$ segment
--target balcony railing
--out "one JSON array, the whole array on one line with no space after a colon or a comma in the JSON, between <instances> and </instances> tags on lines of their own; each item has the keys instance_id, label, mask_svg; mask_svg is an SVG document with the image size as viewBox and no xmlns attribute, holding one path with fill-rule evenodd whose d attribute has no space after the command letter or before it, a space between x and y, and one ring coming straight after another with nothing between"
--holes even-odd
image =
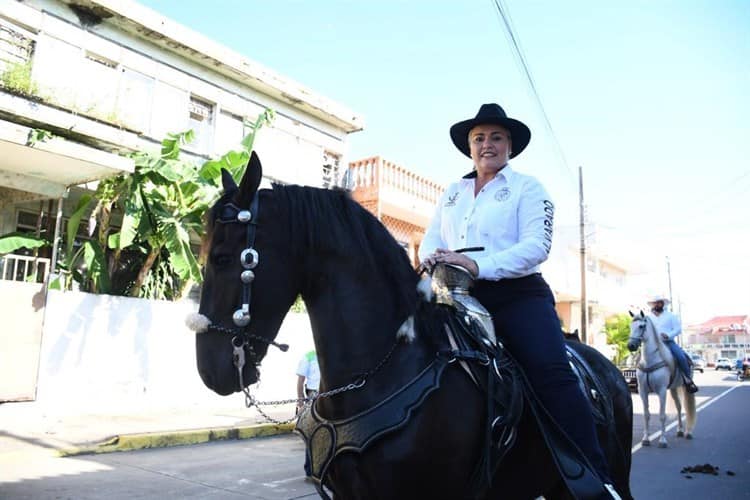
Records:
<instances>
[{"instance_id":1,"label":"balcony railing","mask_svg":"<svg viewBox=\"0 0 750 500\"><path fill-rule=\"evenodd\" d=\"M0 257L0 279L2 280L43 283L46 282L50 267L50 259L37 257L13 254L8 254Z\"/></svg>"},{"instance_id":2,"label":"balcony railing","mask_svg":"<svg viewBox=\"0 0 750 500\"><path fill-rule=\"evenodd\" d=\"M381 210L381 215L388 215L398 218L410 217L421 225L425 225L432 215L440 197L445 187L425 177L419 175L403 167L379 157L372 157L349 163L349 167L355 200L367 202L378 200Z\"/></svg>"}]
</instances>

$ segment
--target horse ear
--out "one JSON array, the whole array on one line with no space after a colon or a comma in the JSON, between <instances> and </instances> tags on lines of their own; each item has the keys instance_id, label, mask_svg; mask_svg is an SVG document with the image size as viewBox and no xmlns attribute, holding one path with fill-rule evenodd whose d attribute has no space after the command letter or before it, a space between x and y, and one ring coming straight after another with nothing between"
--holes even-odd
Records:
<instances>
[{"instance_id":1,"label":"horse ear","mask_svg":"<svg viewBox=\"0 0 750 500\"><path fill-rule=\"evenodd\" d=\"M236 202L241 207L248 207L254 196L260 184L262 177L262 166L258 156L253 150L240 183L239 190L240 191L239 198Z\"/></svg>"},{"instance_id":2,"label":"horse ear","mask_svg":"<svg viewBox=\"0 0 750 500\"><path fill-rule=\"evenodd\" d=\"M628 312L631 318L635 317L634 316L633 312L629 310L628 311Z\"/></svg>"},{"instance_id":3,"label":"horse ear","mask_svg":"<svg viewBox=\"0 0 750 500\"><path fill-rule=\"evenodd\" d=\"M238 188L230 172L222 167L221 172L221 177L223 189L225 193L232 193L236 192Z\"/></svg>"},{"instance_id":4,"label":"horse ear","mask_svg":"<svg viewBox=\"0 0 750 500\"><path fill-rule=\"evenodd\" d=\"M645 315L642 309L640 312L640 314L641 318L645 318Z\"/></svg>"}]
</instances>

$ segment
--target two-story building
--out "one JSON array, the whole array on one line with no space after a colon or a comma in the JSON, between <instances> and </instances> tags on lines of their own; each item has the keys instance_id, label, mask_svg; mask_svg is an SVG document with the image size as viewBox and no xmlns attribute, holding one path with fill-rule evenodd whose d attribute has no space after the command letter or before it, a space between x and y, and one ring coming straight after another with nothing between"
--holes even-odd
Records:
<instances>
[{"instance_id":1,"label":"two-story building","mask_svg":"<svg viewBox=\"0 0 750 500\"><path fill-rule=\"evenodd\" d=\"M737 315L735 316L716 316L702 323L686 326L684 334L686 341L685 348L702 356L710 366L719 358L723 357L732 360L750 355L750 315Z\"/></svg>"},{"instance_id":2,"label":"two-story building","mask_svg":"<svg viewBox=\"0 0 750 500\"><path fill-rule=\"evenodd\" d=\"M131 0L0 0L0 235L27 231L57 242L81 195L95 187L98 179L134 170L134 162L126 155L138 151L157 151L167 134L193 129L196 140L185 146L183 157L199 162L221 155L238 144L257 117L267 109L275 110L274 122L260 131L253 148L260 154L267 180L327 187L339 183L348 158L348 134L362 130L364 119L351 110ZM0 400L33 398L37 376L54 383L49 370L80 362L86 345L68 345L67 338L86 339L86 332L49 331L64 340L48 340L55 348L46 354L47 365L38 370L42 322L50 300L75 300L46 292L42 284L55 264L52 251L48 247L33 255L27 251L0 257L0 294L6 327L0 335ZM65 328L65 320L48 318L48 328ZM137 385L138 377L122 372L123 384ZM75 328L90 324L90 319L76 314ZM149 362L143 346L131 359ZM80 349L77 361L65 358L72 350ZM78 311L70 303L60 310ZM81 363L74 368L83 374Z\"/></svg>"}]
</instances>

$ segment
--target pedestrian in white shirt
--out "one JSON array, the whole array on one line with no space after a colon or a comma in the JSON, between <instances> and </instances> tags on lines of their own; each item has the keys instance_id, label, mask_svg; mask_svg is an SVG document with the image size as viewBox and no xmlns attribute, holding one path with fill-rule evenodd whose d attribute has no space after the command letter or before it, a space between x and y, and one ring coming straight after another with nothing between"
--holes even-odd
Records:
<instances>
[{"instance_id":1,"label":"pedestrian in white shirt","mask_svg":"<svg viewBox=\"0 0 750 500\"><path fill-rule=\"evenodd\" d=\"M320 374L316 351L313 350L306 353L299 361L296 372L297 376L297 414L301 411L306 402L318 395L320 382ZM304 471L307 478L311 478L311 469L310 458L308 455L308 449L305 453Z\"/></svg>"},{"instance_id":2,"label":"pedestrian in white shirt","mask_svg":"<svg viewBox=\"0 0 750 500\"><path fill-rule=\"evenodd\" d=\"M542 184L534 177L514 171L508 161L520 154L530 142L531 132L524 123L508 117L499 104L483 104L474 118L458 122L450 128L450 136L455 146L473 161L473 170L448 187L439 202L433 219L420 246L419 255L423 264L429 268L440 262L464 266L477 278L471 293L491 313L496 333L523 369L539 399L560 426L585 454L605 484L611 483L606 460L597 440L594 421L590 409L567 359L562 329L555 309L554 295L540 273L540 266L548 257L552 242L554 205ZM455 250L481 246L481 251L459 252Z\"/></svg>"},{"instance_id":3,"label":"pedestrian in white shirt","mask_svg":"<svg viewBox=\"0 0 750 500\"><path fill-rule=\"evenodd\" d=\"M659 334L672 353L676 364L683 377L686 389L690 393L698 392L698 388L692 379L688 356L674 340L681 332L681 323L679 318L664 307L670 302L669 299L661 295L655 295L647 302L651 310L649 314L658 334Z\"/></svg>"}]
</instances>

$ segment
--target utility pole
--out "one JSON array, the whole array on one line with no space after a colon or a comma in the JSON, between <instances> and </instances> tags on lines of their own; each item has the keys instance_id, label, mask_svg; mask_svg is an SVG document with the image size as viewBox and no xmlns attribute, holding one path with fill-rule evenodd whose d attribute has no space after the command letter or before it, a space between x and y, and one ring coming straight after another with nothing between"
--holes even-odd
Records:
<instances>
[{"instance_id":1,"label":"utility pole","mask_svg":"<svg viewBox=\"0 0 750 500\"><path fill-rule=\"evenodd\" d=\"M588 344L587 327L587 309L586 286L586 257L584 209L582 167L579 165L579 218L580 240L580 246L581 300L581 339L584 344Z\"/></svg>"},{"instance_id":2,"label":"utility pole","mask_svg":"<svg viewBox=\"0 0 750 500\"><path fill-rule=\"evenodd\" d=\"M666 256L667 275L668 279L669 301L669 311L674 312L673 299L672 287L671 274L671 269L669 257L670 256ZM676 339L678 345L682 346L682 335L678 335Z\"/></svg>"},{"instance_id":3,"label":"utility pole","mask_svg":"<svg viewBox=\"0 0 750 500\"><path fill-rule=\"evenodd\" d=\"M666 256L667 274L668 279L669 295L670 304L669 305L669 310L673 312L674 311L673 304L672 287L671 274L669 256Z\"/></svg>"}]
</instances>

